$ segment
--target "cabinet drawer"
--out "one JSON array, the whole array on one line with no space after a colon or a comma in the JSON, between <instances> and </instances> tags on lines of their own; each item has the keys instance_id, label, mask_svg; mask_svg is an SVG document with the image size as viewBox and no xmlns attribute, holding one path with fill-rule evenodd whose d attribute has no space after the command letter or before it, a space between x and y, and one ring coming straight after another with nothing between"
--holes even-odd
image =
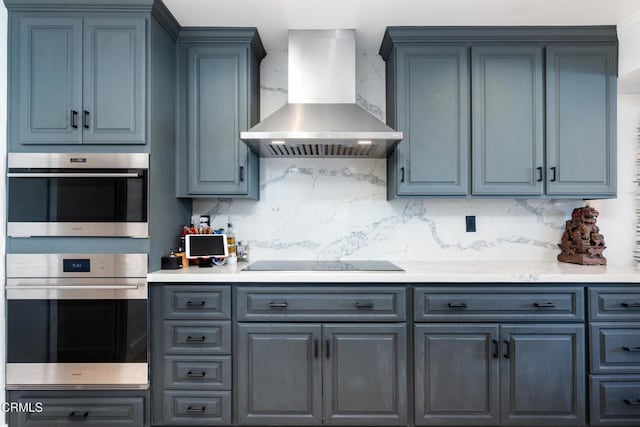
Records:
<instances>
[{"instance_id":1,"label":"cabinet drawer","mask_svg":"<svg viewBox=\"0 0 640 427\"><path fill-rule=\"evenodd\" d=\"M226 286L188 286L181 285L177 286L165 286L164 291L164 315L166 319L230 319L230 288Z\"/></svg>"},{"instance_id":2,"label":"cabinet drawer","mask_svg":"<svg viewBox=\"0 0 640 427\"><path fill-rule=\"evenodd\" d=\"M173 353L182 354L229 354L231 347L231 331L230 322L226 321L164 321L163 325L164 331L164 352L169 354Z\"/></svg>"},{"instance_id":3,"label":"cabinet drawer","mask_svg":"<svg viewBox=\"0 0 640 427\"><path fill-rule=\"evenodd\" d=\"M546 288L540 289L509 287L505 288L491 287L427 287L415 289L415 321L453 321L462 320L467 321L475 319L485 321L514 320L558 321L574 321L584 319L584 308L583 288L579 287Z\"/></svg>"},{"instance_id":4,"label":"cabinet drawer","mask_svg":"<svg viewBox=\"0 0 640 427\"><path fill-rule=\"evenodd\" d=\"M595 426L623 426L636 427L640 425L640 376L592 376L590 382L591 391L590 395L591 403L590 401L591 420L590 425Z\"/></svg>"},{"instance_id":5,"label":"cabinet drawer","mask_svg":"<svg viewBox=\"0 0 640 427\"><path fill-rule=\"evenodd\" d=\"M598 323L590 325L591 360L591 373L640 373L640 323Z\"/></svg>"},{"instance_id":6,"label":"cabinet drawer","mask_svg":"<svg viewBox=\"0 0 640 427\"><path fill-rule=\"evenodd\" d=\"M589 288L589 312L590 320L607 321L640 321L640 289L624 287L598 287L594 288Z\"/></svg>"},{"instance_id":7,"label":"cabinet drawer","mask_svg":"<svg viewBox=\"0 0 640 427\"><path fill-rule=\"evenodd\" d=\"M37 401L42 403L43 412L21 412L11 416L16 422L10 425L17 427L37 426L42 427L72 425L76 424L89 427L100 427L131 426L140 427L144 425L144 397L125 397L119 398L115 397L103 398L58 398L34 397L20 400L21 404L30 402L33 408Z\"/></svg>"},{"instance_id":8,"label":"cabinet drawer","mask_svg":"<svg viewBox=\"0 0 640 427\"><path fill-rule=\"evenodd\" d=\"M165 391L163 397L163 419L160 424L169 425L218 425L222 424L227 425L231 423L231 396L229 391L209 392L175 391Z\"/></svg>"},{"instance_id":9,"label":"cabinet drawer","mask_svg":"<svg viewBox=\"0 0 640 427\"><path fill-rule=\"evenodd\" d=\"M231 381L232 365L230 356L164 356L164 387L168 389L216 390L231 390Z\"/></svg>"},{"instance_id":10,"label":"cabinet drawer","mask_svg":"<svg viewBox=\"0 0 640 427\"><path fill-rule=\"evenodd\" d=\"M271 287L255 288L239 288L237 295L237 316L239 321L289 321L298 320L321 321L348 321L352 320L363 321L404 321L406 317L405 288L389 287L376 288L366 287L342 287L338 288L318 287L293 288L289 287Z\"/></svg>"}]
</instances>

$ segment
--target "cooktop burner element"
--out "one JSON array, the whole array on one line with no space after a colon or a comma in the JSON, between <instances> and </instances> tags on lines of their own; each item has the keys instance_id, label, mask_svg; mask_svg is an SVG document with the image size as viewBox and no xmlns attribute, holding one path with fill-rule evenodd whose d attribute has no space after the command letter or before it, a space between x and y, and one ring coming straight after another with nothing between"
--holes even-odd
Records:
<instances>
[{"instance_id":1,"label":"cooktop burner element","mask_svg":"<svg viewBox=\"0 0 640 427\"><path fill-rule=\"evenodd\" d=\"M388 261L375 261L363 260L349 261L329 260L317 261L311 260L277 261L265 260L255 262L245 267L243 270L248 271L344 271L404 271L403 269Z\"/></svg>"}]
</instances>

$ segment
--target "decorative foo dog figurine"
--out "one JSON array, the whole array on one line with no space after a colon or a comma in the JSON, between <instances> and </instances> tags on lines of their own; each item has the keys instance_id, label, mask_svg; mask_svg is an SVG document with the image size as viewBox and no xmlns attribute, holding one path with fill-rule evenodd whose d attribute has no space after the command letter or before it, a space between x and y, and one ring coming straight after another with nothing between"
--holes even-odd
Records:
<instances>
[{"instance_id":1,"label":"decorative foo dog figurine","mask_svg":"<svg viewBox=\"0 0 640 427\"><path fill-rule=\"evenodd\" d=\"M558 261L586 265L606 265L606 259L602 254L605 248L604 237L599 231L596 221L599 213L594 207L586 206L587 207L577 208L573 210L571 219L566 221L565 231L562 237L561 242L558 246L563 251L557 256Z\"/></svg>"}]
</instances>

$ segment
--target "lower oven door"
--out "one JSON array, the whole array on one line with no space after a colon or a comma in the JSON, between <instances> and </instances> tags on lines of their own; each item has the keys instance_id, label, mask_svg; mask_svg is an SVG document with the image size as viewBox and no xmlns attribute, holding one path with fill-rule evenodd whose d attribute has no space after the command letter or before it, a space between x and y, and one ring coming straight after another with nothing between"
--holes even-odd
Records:
<instances>
[{"instance_id":1,"label":"lower oven door","mask_svg":"<svg viewBox=\"0 0 640 427\"><path fill-rule=\"evenodd\" d=\"M81 386L103 388L144 388L148 387L147 340L147 313L146 284L144 280L95 281L90 279L70 280L60 283L55 280L9 279L7 285L7 388L60 388Z\"/></svg>"}]
</instances>

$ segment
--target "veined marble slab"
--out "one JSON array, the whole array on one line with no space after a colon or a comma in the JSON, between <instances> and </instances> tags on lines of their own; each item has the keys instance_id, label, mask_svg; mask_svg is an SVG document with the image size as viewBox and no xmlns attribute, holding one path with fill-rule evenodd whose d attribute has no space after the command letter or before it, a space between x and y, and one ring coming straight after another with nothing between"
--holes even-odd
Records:
<instances>
[{"instance_id":1,"label":"veined marble slab","mask_svg":"<svg viewBox=\"0 0 640 427\"><path fill-rule=\"evenodd\" d=\"M207 268L191 267L181 270L159 270L148 275L148 281L154 282L264 283L443 283L602 283L636 283L640 285L640 269L630 266L585 266L555 262L545 263L519 262L421 262L417 261L395 262L405 272L359 272L355 271L339 272L320 272L316 271L294 272L283 271L277 272L260 272L242 271L244 264Z\"/></svg>"}]
</instances>

